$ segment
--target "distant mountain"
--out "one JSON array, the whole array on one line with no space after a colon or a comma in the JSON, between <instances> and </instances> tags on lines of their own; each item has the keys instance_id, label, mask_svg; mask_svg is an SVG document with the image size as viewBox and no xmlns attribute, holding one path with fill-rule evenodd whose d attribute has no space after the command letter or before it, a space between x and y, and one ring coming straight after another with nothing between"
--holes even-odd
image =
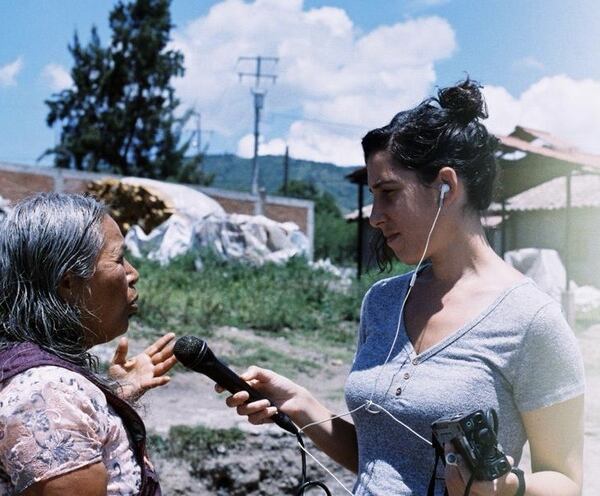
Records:
<instances>
[{"instance_id":1,"label":"distant mountain","mask_svg":"<svg viewBox=\"0 0 600 496\"><path fill-rule=\"evenodd\" d=\"M359 167L340 167L333 164L294 159L290 158L288 176L289 180L303 180L313 183L319 190L331 193L337 201L340 208L346 213L357 209L357 187L344 177ZM212 187L244 191L250 191L252 168L252 160L239 157L232 154L222 155L205 155L202 167L205 172L216 174ZM260 174L260 184L266 188L269 194L275 194L282 185L284 174L284 158L280 156L260 156L259 160Z\"/></svg>"}]
</instances>

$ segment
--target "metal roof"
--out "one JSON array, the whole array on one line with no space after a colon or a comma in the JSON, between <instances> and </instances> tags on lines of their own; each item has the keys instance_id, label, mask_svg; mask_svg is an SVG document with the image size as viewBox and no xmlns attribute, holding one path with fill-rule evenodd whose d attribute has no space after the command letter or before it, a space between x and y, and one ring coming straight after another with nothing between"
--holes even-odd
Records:
<instances>
[{"instance_id":1,"label":"metal roof","mask_svg":"<svg viewBox=\"0 0 600 496\"><path fill-rule=\"evenodd\" d=\"M585 153L575 149L560 149L549 146L540 142L541 140L526 141L520 138L512 136L499 136L498 138L504 150L510 152L516 150L527 153L535 154L573 164L586 167L591 170L600 171L600 155L596 155Z\"/></svg>"},{"instance_id":2,"label":"metal roof","mask_svg":"<svg viewBox=\"0 0 600 496\"><path fill-rule=\"evenodd\" d=\"M506 211L554 210L566 208L566 177L557 177L512 197L506 201ZM571 181L571 207L576 208L600 208L600 175L584 174L573 174ZM501 206L494 204L490 210L499 211Z\"/></svg>"}]
</instances>

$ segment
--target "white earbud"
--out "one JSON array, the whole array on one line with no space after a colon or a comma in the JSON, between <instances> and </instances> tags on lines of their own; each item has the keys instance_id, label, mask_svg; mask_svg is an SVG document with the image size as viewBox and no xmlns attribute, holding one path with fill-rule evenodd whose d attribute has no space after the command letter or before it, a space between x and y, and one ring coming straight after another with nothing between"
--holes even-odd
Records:
<instances>
[{"instance_id":1,"label":"white earbud","mask_svg":"<svg viewBox=\"0 0 600 496\"><path fill-rule=\"evenodd\" d=\"M445 183L443 183L440 187L440 194L439 201L439 205L442 206L445 196L450 190L451 189L449 185Z\"/></svg>"}]
</instances>

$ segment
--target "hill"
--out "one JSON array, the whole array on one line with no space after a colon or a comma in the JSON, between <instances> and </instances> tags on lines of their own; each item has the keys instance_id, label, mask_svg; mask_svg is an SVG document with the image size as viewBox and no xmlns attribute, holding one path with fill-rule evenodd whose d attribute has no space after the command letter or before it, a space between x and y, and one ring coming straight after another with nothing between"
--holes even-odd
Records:
<instances>
[{"instance_id":1,"label":"hill","mask_svg":"<svg viewBox=\"0 0 600 496\"><path fill-rule=\"evenodd\" d=\"M357 195L356 186L347 181L344 177L358 167L340 167L330 163L324 163L290 158L288 180L302 180L313 183L319 190L331 192L344 214L357 208ZM206 155L203 160L203 170L208 173L214 173L215 177L212 187L245 191L250 191L252 167L252 160L239 157L232 154L224 154L222 155ZM261 156L259 160L260 170L260 184L266 188L269 194L276 194L283 182L284 172L284 160L282 156Z\"/></svg>"}]
</instances>

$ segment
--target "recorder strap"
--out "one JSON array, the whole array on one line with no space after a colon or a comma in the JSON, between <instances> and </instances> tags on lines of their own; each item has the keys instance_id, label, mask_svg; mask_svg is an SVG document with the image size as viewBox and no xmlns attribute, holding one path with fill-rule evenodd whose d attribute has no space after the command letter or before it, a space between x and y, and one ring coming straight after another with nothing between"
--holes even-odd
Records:
<instances>
[{"instance_id":1,"label":"recorder strap","mask_svg":"<svg viewBox=\"0 0 600 496\"><path fill-rule=\"evenodd\" d=\"M435 496L435 492L436 478L439 460L441 459L444 466L446 465L444 449L442 445L438 441L435 435L432 435L432 445L435 451L435 459L433 469L428 488L427 496ZM444 488L444 496L448 496L447 488Z\"/></svg>"}]
</instances>

